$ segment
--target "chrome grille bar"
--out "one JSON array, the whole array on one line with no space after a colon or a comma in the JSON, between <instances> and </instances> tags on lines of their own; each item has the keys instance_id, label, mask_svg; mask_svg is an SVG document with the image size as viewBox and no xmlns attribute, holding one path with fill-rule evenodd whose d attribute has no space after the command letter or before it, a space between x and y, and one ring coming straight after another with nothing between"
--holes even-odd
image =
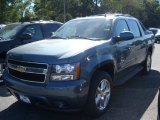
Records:
<instances>
[{"instance_id":1,"label":"chrome grille bar","mask_svg":"<svg viewBox=\"0 0 160 120\"><path fill-rule=\"evenodd\" d=\"M38 74L46 74L47 73L47 69L35 68L30 67L26 67L18 65L8 63L8 68L21 72L31 73Z\"/></svg>"},{"instance_id":2,"label":"chrome grille bar","mask_svg":"<svg viewBox=\"0 0 160 120\"><path fill-rule=\"evenodd\" d=\"M48 64L42 63L29 62L25 61L9 60L8 61L7 66L9 74L14 77L23 81L29 82L40 83L45 83L47 75L48 69Z\"/></svg>"}]
</instances>

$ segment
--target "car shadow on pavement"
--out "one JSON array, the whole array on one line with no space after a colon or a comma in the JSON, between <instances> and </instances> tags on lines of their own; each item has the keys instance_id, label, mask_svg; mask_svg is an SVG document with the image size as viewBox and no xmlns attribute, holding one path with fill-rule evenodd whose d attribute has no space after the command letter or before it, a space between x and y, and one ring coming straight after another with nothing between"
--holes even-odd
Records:
<instances>
[{"instance_id":1,"label":"car shadow on pavement","mask_svg":"<svg viewBox=\"0 0 160 120\"><path fill-rule=\"evenodd\" d=\"M13 104L7 109L1 112L0 113L0 120L90 120L90 118L88 118L83 114L79 112L80 113L75 112L69 113L57 112L50 110L48 110L40 108L33 106L27 105L17 102L16 102Z\"/></svg>"},{"instance_id":2,"label":"car shadow on pavement","mask_svg":"<svg viewBox=\"0 0 160 120\"><path fill-rule=\"evenodd\" d=\"M105 115L103 115L101 119L98 120L111 120L109 119L116 120L141 120L139 119L148 120L154 120L156 117L157 119L157 111L158 110L154 110L154 114L150 112L151 116L153 115L153 119L148 118L143 118L143 116L146 112L148 110L153 108L151 108L150 107L153 102L154 101L157 106L157 99L158 89L160 85L160 72L155 70L151 70L150 74L144 76L140 74L137 75L133 78L128 81L124 84L120 86L115 87L112 92L113 93L112 96L108 111L107 111ZM154 109L156 109L158 108L154 108Z\"/></svg>"},{"instance_id":3,"label":"car shadow on pavement","mask_svg":"<svg viewBox=\"0 0 160 120\"><path fill-rule=\"evenodd\" d=\"M158 89L160 85L160 72L155 70L152 70L150 74L146 76L144 76L138 75L131 79L123 85L119 86L113 88L111 100L107 110L106 113L96 120L140 120L144 114L149 108L151 104L154 100L155 102L155 98L157 95ZM56 112L48 110L41 109L39 108L18 103L20 102L15 102L10 106L6 109L0 112L0 120L93 120L81 113L68 113Z\"/></svg>"}]
</instances>

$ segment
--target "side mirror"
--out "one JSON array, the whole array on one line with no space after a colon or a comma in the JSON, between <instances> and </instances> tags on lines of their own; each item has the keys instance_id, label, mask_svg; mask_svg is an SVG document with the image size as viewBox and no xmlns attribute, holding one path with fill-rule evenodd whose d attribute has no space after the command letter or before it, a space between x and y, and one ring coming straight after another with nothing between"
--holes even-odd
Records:
<instances>
[{"instance_id":1,"label":"side mirror","mask_svg":"<svg viewBox=\"0 0 160 120\"><path fill-rule=\"evenodd\" d=\"M124 41L133 39L134 37L133 33L129 31L125 31L121 33L120 34L120 35L116 37L115 36L116 41Z\"/></svg>"},{"instance_id":2,"label":"side mirror","mask_svg":"<svg viewBox=\"0 0 160 120\"><path fill-rule=\"evenodd\" d=\"M156 31L145 30L145 32L144 30L145 34L154 34L155 36L156 32Z\"/></svg>"},{"instance_id":3,"label":"side mirror","mask_svg":"<svg viewBox=\"0 0 160 120\"><path fill-rule=\"evenodd\" d=\"M57 38L56 33L54 32L52 32L50 38L52 39Z\"/></svg>"},{"instance_id":4,"label":"side mirror","mask_svg":"<svg viewBox=\"0 0 160 120\"><path fill-rule=\"evenodd\" d=\"M27 34L23 34L21 37L22 40L27 40L32 39L32 35L29 33L25 33Z\"/></svg>"},{"instance_id":5,"label":"side mirror","mask_svg":"<svg viewBox=\"0 0 160 120\"><path fill-rule=\"evenodd\" d=\"M56 33L55 32L51 32L51 36L56 36Z\"/></svg>"}]
</instances>

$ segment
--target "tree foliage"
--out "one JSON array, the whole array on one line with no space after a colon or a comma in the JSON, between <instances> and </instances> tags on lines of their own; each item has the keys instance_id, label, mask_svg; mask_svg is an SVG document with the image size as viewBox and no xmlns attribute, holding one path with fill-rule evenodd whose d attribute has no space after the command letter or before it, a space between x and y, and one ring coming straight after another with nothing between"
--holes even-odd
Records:
<instances>
[{"instance_id":1,"label":"tree foliage","mask_svg":"<svg viewBox=\"0 0 160 120\"><path fill-rule=\"evenodd\" d=\"M65 20L67 21L71 19L76 17L87 16L96 14L109 13L120 13L129 14L136 17L142 21L147 27L160 27L160 5L158 1L156 0L0 0L0 23L4 23L20 21L25 20L55 20L63 22L64 20L64 12L66 13ZM31 11L28 6L30 6L34 1L34 7L31 9L35 12L31 12ZM64 10L65 7L65 12Z\"/></svg>"},{"instance_id":2,"label":"tree foliage","mask_svg":"<svg viewBox=\"0 0 160 120\"><path fill-rule=\"evenodd\" d=\"M25 19L24 17L23 19L23 14L25 14L25 17L28 17L29 14L31 16L32 13L29 11L29 7L28 7L31 3L33 1L29 0L0 0L0 23L6 23L15 22Z\"/></svg>"}]
</instances>

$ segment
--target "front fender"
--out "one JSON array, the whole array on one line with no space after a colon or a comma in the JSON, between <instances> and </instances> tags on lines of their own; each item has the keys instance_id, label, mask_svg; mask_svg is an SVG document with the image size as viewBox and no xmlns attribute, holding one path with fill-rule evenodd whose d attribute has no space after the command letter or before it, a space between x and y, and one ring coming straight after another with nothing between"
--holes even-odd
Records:
<instances>
[{"instance_id":1,"label":"front fender","mask_svg":"<svg viewBox=\"0 0 160 120\"><path fill-rule=\"evenodd\" d=\"M90 82L92 77L95 71L101 67L107 64L111 64L113 65L115 70L118 68L116 68L117 64L116 66L116 61L114 57L110 54L106 55L100 55L92 57L90 56L89 58L89 56L85 58L85 62L82 62L81 69L82 72L81 77L87 80L88 80L89 84Z\"/></svg>"}]
</instances>

